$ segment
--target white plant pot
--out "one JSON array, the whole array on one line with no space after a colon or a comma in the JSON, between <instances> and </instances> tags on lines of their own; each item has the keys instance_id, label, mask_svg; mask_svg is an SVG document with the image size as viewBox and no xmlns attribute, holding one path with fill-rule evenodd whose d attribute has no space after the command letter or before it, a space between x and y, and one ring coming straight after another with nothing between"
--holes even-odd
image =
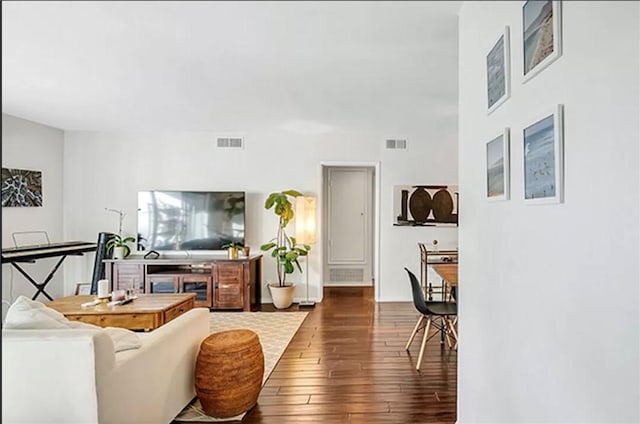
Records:
<instances>
[{"instance_id":1,"label":"white plant pot","mask_svg":"<svg viewBox=\"0 0 640 424\"><path fill-rule=\"evenodd\" d=\"M269 287L274 306L278 309L285 309L291 306L293 302L294 297L295 293L295 286L291 284L287 286L281 287L277 284L270 284Z\"/></svg>"},{"instance_id":2,"label":"white plant pot","mask_svg":"<svg viewBox=\"0 0 640 424\"><path fill-rule=\"evenodd\" d=\"M115 246L113 249L113 253L112 258L115 259L124 259L124 256L125 250L123 246Z\"/></svg>"}]
</instances>

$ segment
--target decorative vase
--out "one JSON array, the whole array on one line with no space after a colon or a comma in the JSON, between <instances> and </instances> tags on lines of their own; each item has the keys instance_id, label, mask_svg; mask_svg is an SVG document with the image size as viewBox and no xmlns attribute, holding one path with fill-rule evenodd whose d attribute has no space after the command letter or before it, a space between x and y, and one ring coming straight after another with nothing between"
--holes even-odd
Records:
<instances>
[{"instance_id":1,"label":"decorative vase","mask_svg":"<svg viewBox=\"0 0 640 424\"><path fill-rule=\"evenodd\" d=\"M277 284L270 284L269 287L274 306L278 309L285 309L291 306L295 293L295 287L293 284L285 286L280 286Z\"/></svg>"},{"instance_id":2,"label":"decorative vase","mask_svg":"<svg viewBox=\"0 0 640 424\"><path fill-rule=\"evenodd\" d=\"M233 260L238 259L238 249L234 247L230 247L229 249L228 247L228 259L232 259Z\"/></svg>"},{"instance_id":3,"label":"decorative vase","mask_svg":"<svg viewBox=\"0 0 640 424\"><path fill-rule=\"evenodd\" d=\"M124 259L124 253L125 251L124 246L115 246L113 249L112 259Z\"/></svg>"}]
</instances>

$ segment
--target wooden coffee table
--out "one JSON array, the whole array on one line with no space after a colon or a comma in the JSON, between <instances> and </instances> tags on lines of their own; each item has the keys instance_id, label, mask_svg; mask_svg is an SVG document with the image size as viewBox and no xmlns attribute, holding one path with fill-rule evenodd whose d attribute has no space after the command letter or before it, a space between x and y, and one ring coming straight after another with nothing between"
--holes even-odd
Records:
<instances>
[{"instance_id":1,"label":"wooden coffee table","mask_svg":"<svg viewBox=\"0 0 640 424\"><path fill-rule=\"evenodd\" d=\"M90 302L95 298L91 295L69 296L54 300L46 304L64 315L69 319L105 327L120 327L132 330L153 330L183 314L194 307L196 293L183 293L179 294L142 294L136 299L126 305L112 306L102 304L86 307L80 306L84 303Z\"/></svg>"}]
</instances>

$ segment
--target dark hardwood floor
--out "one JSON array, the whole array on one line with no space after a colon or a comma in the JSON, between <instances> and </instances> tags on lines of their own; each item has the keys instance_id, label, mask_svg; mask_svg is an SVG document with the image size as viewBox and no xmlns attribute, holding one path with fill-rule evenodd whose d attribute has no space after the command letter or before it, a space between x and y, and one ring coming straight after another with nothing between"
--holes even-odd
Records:
<instances>
[{"instance_id":1,"label":"dark hardwood floor","mask_svg":"<svg viewBox=\"0 0 640 424\"><path fill-rule=\"evenodd\" d=\"M242 423L453 423L456 419L457 352L439 343L437 336L429 340L420 373L415 369L420 343L419 339L414 341L409 354L403 348L419 316L411 303L374 303L372 287L352 288L325 288L324 301L313 308L264 386L256 407L245 416Z\"/></svg>"}]
</instances>

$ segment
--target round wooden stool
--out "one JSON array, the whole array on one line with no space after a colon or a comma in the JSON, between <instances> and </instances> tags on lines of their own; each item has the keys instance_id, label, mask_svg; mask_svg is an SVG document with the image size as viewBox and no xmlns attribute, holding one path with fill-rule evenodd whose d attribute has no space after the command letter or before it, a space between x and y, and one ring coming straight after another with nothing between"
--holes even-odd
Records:
<instances>
[{"instance_id":1,"label":"round wooden stool","mask_svg":"<svg viewBox=\"0 0 640 424\"><path fill-rule=\"evenodd\" d=\"M195 379L196 393L205 412L210 416L224 418L235 416L247 411L255 405L263 383L264 367L264 357L261 344L256 333L249 330L230 330L213 334L204 339L200 346L196 364Z\"/></svg>"}]
</instances>

